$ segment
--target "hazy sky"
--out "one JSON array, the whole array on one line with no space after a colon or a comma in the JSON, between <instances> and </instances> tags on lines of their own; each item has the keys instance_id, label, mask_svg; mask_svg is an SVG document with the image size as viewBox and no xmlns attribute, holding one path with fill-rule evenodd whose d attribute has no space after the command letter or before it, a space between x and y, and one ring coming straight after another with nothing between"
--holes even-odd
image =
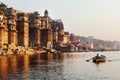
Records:
<instances>
[{"instance_id":1,"label":"hazy sky","mask_svg":"<svg viewBox=\"0 0 120 80\"><path fill-rule=\"evenodd\" d=\"M115 40L120 41L120 0L0 0L3 2L7 4L9 8L11 6L15 8L26 12L30 12L39 11L42 16L44 14L44 10L47 9L49 13L49 16L53 19L62 19L62 20L64 24L65 31L69 31L69 32L77 34L75 35L87 36L93 36L98 39L109 40Z\"/></svg>"}]
</instances>

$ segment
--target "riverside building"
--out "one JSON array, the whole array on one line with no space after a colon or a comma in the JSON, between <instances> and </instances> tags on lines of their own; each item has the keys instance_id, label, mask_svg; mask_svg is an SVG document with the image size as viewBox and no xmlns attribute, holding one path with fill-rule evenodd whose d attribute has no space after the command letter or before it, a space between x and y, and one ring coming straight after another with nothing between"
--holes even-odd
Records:
<instances>
[{"instance_id":1,"label":"riverside building","mask_svg":"<svg viewBox=\"0 0 120 80\"><path fill-rule=\"evenodd\" d=\"M1 10L0 13L0 47L4 47L2 46L8 44L8 33L7 22L7 18Z\"/></svg>"},{"instance_id":2,"label":"riverside building","mask_svg":"<svg viewBox=\"0 0 120 80\"><path fill-rule=\"evenodd\" d=\"M29 45L29 31L28 18L28 14L26 13L17 13L17 25L18 37L17 35L18 39L18 45L21 46L28 47Z\"/></svg>"},{"instance_id":3,"label":"riverside building","mask_svg":"<svg viewBox=\"0 0 120 80\"><path fill-rule=\"evenodd\" d=\"M7 25L6 25L8 28L8 43L10 44L17 45L18 43L17 35L16 22L16 14L14 8L10 7L12 8L7 8L7 14L6 12L7 20Z\"/></svg>"},{"instance_id":4,"label":"riverside building","mask_svg":"<svg viewBox=\"0 0 120 80\"><path fill-rule=\"evenodd\" d=\"M47 47L48 48L52 48L53 41L52 28L52 20L49 16L49 14L47 10L45 10L44 15L45 16L41 16L41 33L40 37L41 35L41 40L40 40L42 45Z\"/></svg>"},{"instance_id":5,"label":"riverside building","mask_svg":"<svg viewBox=\"0 0 120 80\"><path fill-rule=\"evenodd\" d=\"M41 24L41 20L39 12L35 11L37 12L31 13L29 13L29 36L30 40L29 38L30 42L29 40L30 45L40 45L40 34Z\"/></svg>"}]
</instances>

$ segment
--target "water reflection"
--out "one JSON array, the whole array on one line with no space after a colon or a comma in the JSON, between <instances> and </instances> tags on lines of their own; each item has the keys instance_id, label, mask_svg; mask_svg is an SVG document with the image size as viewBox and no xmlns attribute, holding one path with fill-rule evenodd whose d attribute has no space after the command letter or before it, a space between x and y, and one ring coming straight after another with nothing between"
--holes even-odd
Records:
<instances>
[{"instance_id":1,"label":"water reflection","mask_svg":"<svg viewBox=\"0 0 120 80\"><path fill-rule=\"evenodd\" d=\"M108 62L97 64L91 62L93 61L87 62L86 61L86 60L92 57L98 53L72 53L66 54L68 53L62 53L56 54L46 53L30 55L14 55L4 56L0 56L0 80L119 80L120 77L118 77L119 72L120 68L119 69L120 63L120 58L117 56L120 56L120 53L113 53L115 52L109 53L104 52L104 54L108 57L110 57L118 61Z\"/></svg>"}]
</instances>

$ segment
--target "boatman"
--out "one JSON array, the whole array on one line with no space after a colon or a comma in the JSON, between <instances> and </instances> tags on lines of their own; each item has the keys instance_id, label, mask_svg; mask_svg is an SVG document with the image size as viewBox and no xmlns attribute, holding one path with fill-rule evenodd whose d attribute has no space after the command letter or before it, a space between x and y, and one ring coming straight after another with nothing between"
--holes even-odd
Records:
<instances>
[{"instance_id":1,"label":"boatman","mask_svg":"<svg viewBox=\"0 0 120 80\"><path fill-rule=\"evenodd\" d=\"M91 59L98 59L99 58L99 54L98 54Z\"/></svg>"},{"instance_id":2,"label":"boatman","mask_svg":"<svg viewBox=\"0 0 120 80\"><path fill-rule=\"evenodd\" d=\"M97 54L95 58L98 59L99 58L99 54Z\"/></svg>"}]
</instances>

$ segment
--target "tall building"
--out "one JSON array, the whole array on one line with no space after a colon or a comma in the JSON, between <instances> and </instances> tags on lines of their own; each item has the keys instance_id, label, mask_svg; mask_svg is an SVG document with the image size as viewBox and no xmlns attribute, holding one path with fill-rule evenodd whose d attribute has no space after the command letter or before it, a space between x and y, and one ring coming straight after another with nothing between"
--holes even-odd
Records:
<instances>
[{"instance_id":1,"label":"tall building","mask_svg":"<svg viewBox=\"0 0 120 80\"><path fill-rule=\"evenodd\" d=\"M16 23L16 13L14 9L15 8L10 7L12 8L7 8L7 12L6 15L8 19L8 43L10 44L14 44L14 45L18 44L17 40L18 42L17 38L17 34Z\"/></svg>"},{"instance_id":2,"label":"tall building","mask_svg":"<svg viewBox=\"0 0 120 80\"><path fill-rule=\"evenodd\" d=\"M40 34L41 38L41 44L45 46L49 46L48 47L52 46L53 41L52 36L52 27L51 29L52 25L52 20L49 16L48 14L49 14L47 10L45 10L44 14L45 15L41 17L41 36Z\"/></svg>"},{"instance_id":3,"label":"tall building","mask_svg":"<svg viewBox=\"0 0 120 80\"><path fill-rule=\"evenodd\" d=\"M57 20L53 20L52 24L53 38L53 42L56 43L54 42L61 44L61 45L65 45L65 47L67 43L68 45L68 39L69 41L68 37L69 39L69 32L65 32L64 29L63 23L61 19L55 19Z\"/></svg>"},{"instance_id":4,"label":"tall building","mask_svg":"<svg viewBox=\"0 0 120 80\"><path fill-rule=\"evenodd\" d=\"M58 33L59 23L55 20L52 21L52 25L53 37L53 42L56 43L58 42Z\"/></svg>"},{"instance_id":5,"label":"tall building","mask_svg":"<svg viewBox=\"0 0 120 80\"><path fill-rule=\"evenodd\" d=\"M8 33L7 22L7 18L1 10L0 12L0 46L7 44L8 44Z\"/></svg>"},{"instance_id":6,"label":"tall building","mask_svg":"<svg viewBox=\"0 0 120 80\"><path fill-rule=\"evenodd\" d=\"M30 44L37 45L41 44L40 43L40 30L41 24L41 20L39 12L35 11L37 12L31 13L29 13L29 34L30 40Z\"/></svg>"},{"instance_id":7,"label":"tall building","mask_svg":"<svg viewBox=\"0 0 120 80\"><path fill-rule=\"evenodd\" d=\"M58 28L58 42L61 43L64 41L64 26L62 21L60 22L58 22L59 27Z\"/></svg>"},{"instance_id":8,"label":"tall building","mask_svg":"<svg viewBox=\"0 0 120 80\"><path fill-rule=\"evenodd\" d=\"M30 46L29 45L29 31L28 18L28 14L24 13L17 13L17 23L18 37L18 45L26 47Z\"/></svg>"}]
</instances>

